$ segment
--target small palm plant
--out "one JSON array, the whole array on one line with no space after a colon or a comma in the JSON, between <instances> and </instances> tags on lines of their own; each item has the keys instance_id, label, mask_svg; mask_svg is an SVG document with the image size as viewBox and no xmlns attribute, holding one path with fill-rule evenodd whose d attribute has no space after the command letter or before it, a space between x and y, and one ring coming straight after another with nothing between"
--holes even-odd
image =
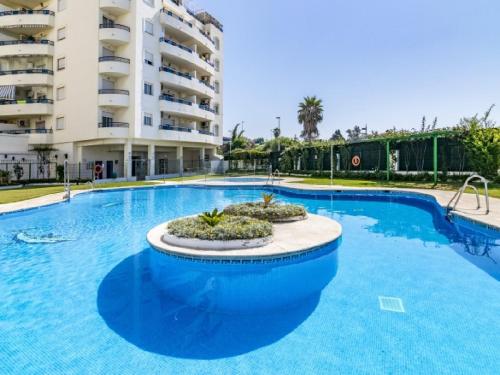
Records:
<instances>
[{"instance_id":1,"label":"small palm plant","mask_svg":"<svg viewBox=\"0 0 500 375\"><path fill-rule=\"evenodd\" d=\"M262 195L264 207L265 208L269 207L273 202L275 198L274 194L272 193L268 194L264 193Z\"/></svg>"},{"instance_id":2,"label":"small palm plant","mask_svg":"<svg viewBox=\"0 0 500 375\"><path fill-rule=\"evenodd\" d=\"M217 208L216 208L211 212L204 212L203 214L199 215L199 218L203 220L206 224L212 227L214 227L219 224L222 219L224 215L223 212L219 212Z\"/></svg>"}]
</instances>

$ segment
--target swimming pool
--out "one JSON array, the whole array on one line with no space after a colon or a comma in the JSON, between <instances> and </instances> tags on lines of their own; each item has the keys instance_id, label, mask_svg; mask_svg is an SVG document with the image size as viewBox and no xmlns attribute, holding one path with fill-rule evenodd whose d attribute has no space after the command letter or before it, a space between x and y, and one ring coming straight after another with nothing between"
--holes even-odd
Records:
<instances>
[{"instance_id":1,"label":"swimming pool","mask_svg":"<svg viewBox=\"0 0 500 375\"><path fill-rule=\"evenodd\" d=\"M310 212L334 218L343 225L343 240L337 251L337 274L320 295L316 295L294 308L262 314L237 315L210 313L169 300L154 285L149 264L149 247L144 236L150 228L170 219L237 202L258 199L264 188L185 187L154 188L83 194L68 203L0 217L0 373L145 373L287 373L308 374L389 373L492 374L498 372L500 325L500 234L465 222L459 226L449 223L431 200L402 194L297 192L279 187L272 188L282 201L304 204Z\"/></svg>"}]
</instances>

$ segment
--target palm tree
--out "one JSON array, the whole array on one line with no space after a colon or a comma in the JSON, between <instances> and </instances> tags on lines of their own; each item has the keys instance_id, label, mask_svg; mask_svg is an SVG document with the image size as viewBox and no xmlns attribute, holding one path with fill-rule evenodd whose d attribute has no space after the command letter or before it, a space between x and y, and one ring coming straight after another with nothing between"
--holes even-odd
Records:
<instances>
[{"instance_id":1,"label":"palm tree","mask_svg":"<svg viewBox=\"0 0 500 375\"><path fill-rule=\"evenodd\" d=\"M231 134L231 141L230 141L232 149L244 149L249 144L248 140L244 135L244 130L239 130L240 124L238 124L232 129ZM226 145L225 149L224 150L225 153L229 152L229 145Z\"/></svg>"},{"instance_id":2,"label":"palm tree","mask_svg":"<svg viewBox=\"0 0 500 375\"><path fill-rule=\"evenodd\" d=\"M299 104L298 117L299 123L303 125L303 130L301 135L305 140L310 141L317 138L319 135L317 125L323 121L323 110L322 100L317 98L315 95L311 97L305 97L303 102Z\"/></svg>"}]
</instances>

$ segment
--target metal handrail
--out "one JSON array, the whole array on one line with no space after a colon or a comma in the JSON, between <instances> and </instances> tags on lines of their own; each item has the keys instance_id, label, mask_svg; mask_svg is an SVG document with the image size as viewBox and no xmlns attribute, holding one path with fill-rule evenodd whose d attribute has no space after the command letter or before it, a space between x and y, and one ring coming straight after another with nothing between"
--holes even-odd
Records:
<instances>
[{"instance_id":1,"label":"metal handrail","mask_svg":"<svg viewBox=\"0 0 500 375\"><path fill-rule=\"evenodd\" d=\"M470 184L472 181L477 180L481 181L484 185L485 196L486 210L486 214L488 214L490 210L489 203L488 185L489 181L485 178L477 174L474 174L466 179L466 180L462 186L454 195L447 205L447 210L448 214L455 210L463 194L468 187L474 190L476 198L477 205L476 209L479 210L481 207L479 193L476 187Z\"/></svg>"},{"instance_id":2,"label":"metal handrail","mask_svg":"<svg viewBox=\"0 0 500 375\"><path fill-rule=\"evenodd\" d=\"M271 185L274 185L274 182L277 175L278 179L277 181L279 181L281 173L277 168L273 173L272 168L271 166L269 169L269 173L270 171L268 178L266 182L266 185L270 183L268 182L271 181Z\"/></svg>"},{"instance_id":3,"label":"metal handrail","mask_svg":"<svg viewBox=\"0 0 500 375\"><path fill-rule=\"evenodd\" d=\"M64 194L63 199L65 199L69 201L71 198L71 186L70 182L68 164L68 160L65 160L64 163L64 176L63 180L64 186Z\"/></svg>"}]
</instances>

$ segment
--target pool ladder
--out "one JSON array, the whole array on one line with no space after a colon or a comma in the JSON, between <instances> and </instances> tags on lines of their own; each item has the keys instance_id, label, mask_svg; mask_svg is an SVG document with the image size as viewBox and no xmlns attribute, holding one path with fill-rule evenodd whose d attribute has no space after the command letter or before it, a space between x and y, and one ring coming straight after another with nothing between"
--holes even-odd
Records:
<instances>
[{"instance_id":1,"label":"pool ladder","mask_svg":"<svg viewBox=\"0 0 500 375\"><path fill-rule=\"evenodd\" d=\"M280 172L277 168L273 173L271 168L270 171L266 185L269 184L270 181L272 186L273 184L274 186L274 182L277 176L278 179L277 180L279 184L280 176Z\"/></svg>"},{"instance_id":2,"label":"pool ladder","mask_svg":"<svg viewBox=\"0 0 500 375\"><path fill-rule=\"evenodd\" d=\"M477 205L476 210L479 210L481 207L479 193L476 187L470 184L472 181L477 180L481 181L484 185L484 192L485 196L486 210L485 214L487 215L490 211L489 202L488 185L489 181L485 178L477 174L474 174L467 178L465 182L461 188L457 191L449 202L447 206L447 215L449 216L451 212L455 210L465 190L469 187L474 191L476 198Z\"/></svg>"}]
</instances>

